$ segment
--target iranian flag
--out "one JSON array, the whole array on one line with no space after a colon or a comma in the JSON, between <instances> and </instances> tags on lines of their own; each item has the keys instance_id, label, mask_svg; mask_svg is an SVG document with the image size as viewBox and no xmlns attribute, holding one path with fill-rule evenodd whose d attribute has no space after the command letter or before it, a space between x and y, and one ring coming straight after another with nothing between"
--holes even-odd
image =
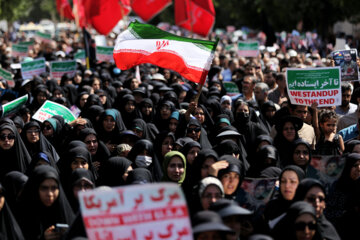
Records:
<instances>
[{"instance_id":1,"label":"iranian flag","mask_svg":"<svg viewBox=\"0 0 360 240\"><path fill-rule=\"evenodd\" d=\"M207 41L187 38L171 34L155 27L151 25L132 22L127 29L118 36L113 54L116 65L122 70L126 70L143 63L150 63L160 67L174 70L190 81L202 84L204 83L214 56L214 51L218 42Z\"/></svg>"}]
</instances>

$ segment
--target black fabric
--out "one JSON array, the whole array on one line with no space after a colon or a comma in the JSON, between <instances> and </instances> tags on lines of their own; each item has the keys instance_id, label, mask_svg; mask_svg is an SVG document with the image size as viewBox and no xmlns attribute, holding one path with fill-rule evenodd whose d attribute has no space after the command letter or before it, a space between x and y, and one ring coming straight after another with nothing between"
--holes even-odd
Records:
<instances>
[{"instance_id":1,"label":"black fabric","mask_svg":"<svg viewBox=\"0 0 360 240\"><path fill-rule=\"evenodd\" d=\"M71 175L69 183L70 183L69 186L64 187L66 192L67 198L72 208L74 213L78 212L79 210L79 201L75 198L73 190L75 183L76 185L79 181L84 180L88 182L89 184L92 183L92 187L95 188L96 186L94 177L90 170L79 168L73 171Z\"/></svg>"},{"instance_id":2,"label":"black fabric","mask_svg":"<svg viewBox=\"0 0 360 240\"><path fill-rule=\"evenodd\" d=\"M10 199L7 199L6 192L3 186L0 183L0 192L5 198L5 202L1 210L0 211L0 232L2 235L3 239L19 240L23 240L25 239L19 226L7 202Z\"/></svg>"},{"instance_id":3,"label":"black fabric","mask_svg":"<svg viewBox=\"0 0 360 240\"><path fill-rule=\"evenodd\" d=\"M56 150L46 138L42 133L40 130L41 130L39 123L35 121L31 121L27 123L26 123L21 134L22 139L28 151L32 158L36 158L35 157L38 153L43 152L49 153L52 159L56 162L60 159L60 158ZM33 127L35 127L39 132L39 141L35 143L30 143L27 138L26 133L27 135L26 131Z\"/></svg>"},{"instance_id":4,"label":"black fabric","mask_svg":"<svg viewBox=\"0 0 360 240\"><path fill-rule=\"evenodd\" d=\"M92 128L85 128L81 130L79 134L79 139L84 142L85 142L86 137L90 135L94 135L96 138L98 142L98 148L95 154L95 155L90 156L92 157L92 162L98 162L100 165L98 169L97 170L100 175L101 171L102 165L110 156L110 152L106 146L102 141L98 139L96 131Z\"/></svg>"},{"instance_id":5,"label":"black fabric","mask_svg":"<svg viewBox=\"0 0 360 240\"><path fill-rule=\"evenodd\" d=\"M294 201L294 199L292 200L288 200L284 199L282 195L280 189L279 192L278 197L274 199L269 201L264 211L264 216L266 221L272 220L276 218L282 214L287 211L287 210ZM281 186L281 179L284 172L288 171L292 171L296 173L298 177L299 182L303 179L305 178L305 174L303 170L299 167L294 165L289 165L283 169L279 177L280 183L279 190Z\"/></svg>"},{"instance_id":6,"label":"black fabric","mask_svg":"<svg viewBox=\"0 0 360 240\"><path fill-rule=\"evenodd\" d=\"M248 175L252 177L259 177L260 173L265 169L269 167L280 167L279 156L277 149L274 146L270 145L265 145L261 147L260 147L259 151L256 153L255 158L256 161L252 164Z\"/></svg>"},{"instance_id":7,"label":"black fabric","mask_svg":"<svg viewBox=\"0 0 360 240\"><path fill-rule=\"evenodd\" d=\"M138 168L131 171L130 171L128 176L126 180L126 185L135 184L148 184L153 182L153 178L151 172L148 170L144 168Z\"/></svg>"},{"instance_id":8,"label":"black fabric","mask_svg":"<svg viewBox=\"0 0 360 240\"><path fill-rule=\"evenodd\" d=\"M325 189L323 185L320 181L314 179L306 178L308 179L303 179L298 186L295 197L294 198L295 201L304 201L307 193L311 188L315 187L319 187L325 195ZM332 240L340 240L340 238L334 226L328 221L324 215L323 213L318 219L319 231L323 239Z\"/></svg>"},{"instance_id":9,"label":"black fabric","mask_svg":"<svg viewBox=\"0 0 360 240\"><path fill-rule=\"evenodd\" d=\"M18 208L18 197L23 189L23 188L29 178L25 174L18 171L12 171L8 173L7 173L4 178L2 182L3 185L6 191L6 195L7 201L6 201L13 212L15 212Z\"/></svg>"},{"instance_id":10,"label":"black fabric","mask_svg":"<svg viewBox=\"0 0 360 240\"><path fill-rule=\"evenodd\" d=\"M285 216L277 223L271 233L271 234L274 238L275 239L283 240L296 239L295 230L294 225L297 218L303 214L311 214L316 220L315 212L314 208L308 203L301 201L300 201L291 205L287 211ZM315 240L319 240L322 239L319 233L318 229L316 229L316 231L315 236L311 239Z\"/></svg>"},{"instance_id":11,"label":"black fabric","mask_svg":"<svg viewBox=\"0 0 360 240\"><path fill-rule=\"evenodd\" d=\"M132 163L131 161L124 157L112 157L105 161L104 163L101 174L101 178L99 180L99 185L104 185L112 187L125 185L125 179L124 181L123 176L127 171L127 170Z\"/></svg>"},{"instance_id":12,"label":"black fabric","mask_svg":"<svg viewBox=\"0 0 360 240\"><path fill-rule=\"evenodd\" d=\"M129 128L133 130L136 129L140 131L142 131L142 139L146 139L150 141L155 141L155 139L157 135L159 132L155 125L151 123L146 123L143 119L137 118L132 121L131 128Z\"/></svg>"},{"instance_id":13,"label":"black fabric","mask_svg":"<svg viewBox=\"0 0 360 240\"><path fill-rule=\"evenodd\" d=\"M19 223L26 239L42 239L45 230L51 226L57 223L71 224L74 219L74 215L72 210L63 190L57 171L49 166L43 165L36 168L26 184L20 200L22 209L21 216L18 216ZM47 179L54 179L57 183L59 187L59 195L53 204L49 207L44 206L40 200L38 192L40 184Z\"/></svg>"},{"instance_id":14,"label":"black fabric","mask_svg":"<svg viewBox=\"0 0 360 240\"><path fill-rule=\"evenodd\" d=\"M150 141L143 139L137 141L128 154L128 159L132 162L133 168L137 168L135 161L136 157L140 154L146 150L148 155L152 158L152 162L149 167L146 168L150 171L155 182L157 182L161 180L163 175L161 166L154 151L153 145Z\"/></svg>"},{"instance_id":15,"label":"black fabric","mask_svg":"<svg viewBox=\"0 0 360 240\"><path fill-rule=\"evenodd\" d=\"M31 161L31 157L28 152L25 145L16 129L16 127L13 122L9 119L4 119L0 124L0 133L5 129L10 130L15 136L14 144L12 148L8 150L3 150L5 149L0 148L0 157L1 155L0 162L1 167L0 170L0 179L4 179L3 178L7 172L14 171L19 171L25 173Z\"/></svg>"}]
</instances>

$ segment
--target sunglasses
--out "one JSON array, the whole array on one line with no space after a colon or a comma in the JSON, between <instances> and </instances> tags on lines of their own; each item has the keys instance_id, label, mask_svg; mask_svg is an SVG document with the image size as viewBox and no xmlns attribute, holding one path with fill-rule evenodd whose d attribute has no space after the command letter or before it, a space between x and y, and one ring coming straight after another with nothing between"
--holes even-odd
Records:
<instances>
[{"instance_id":1,"label":"sunglasses","mask_svg":"<svg viewBox=\"0 0 360 240\"><path fill-rule=\"evenodd\" d=\"M316 225L317 227L316 223L312 222L298 222L293 226L295 226L295 230L298 231L303 231L306 229L306 225L309 229L310 230L316 230Z\"/></svg>"},{"instance_id":2,"label":"sunglasses","mask_svg":"<svg viewBox=\"0 0 360 240\"><path fill-rule=\"evenodd\" d=\"M187 128L188 133L189 132L194 132L192 131L199 132L201 131L201 127L196 127L198 128Z\"/></svg>"},{"instance_id":3,"label":"sunglasses","mask_svg":"<svg viewBox=\"0 0 360 240\"><path fill-rule=\"evenodd\" d=\"M46 125L42 128L46 130L51 130L53 128L49 125Z\"/></svg>"},{"instance_id":4,"label":"sunglasses","mask_svg":"<svg viewBox=\"0 0 360 240\"><path fill-rule=\"evenodd\" d=\"M2 134L1 136L0 134L0 139L1 141L5 141L6 139L11 140L15 139L15 135L14 134L10 134L6 135L7 134Z\"/></svg>"},{"instance_id":5,"label":"sunglasses","mask_svg":"<svg viewBox=\"0 0 360 240\"><path fill-rule=\"evenodd\" d=\"M310 196L312 197L308 197L307 200L312 203L316 203L317 198L319 201L320 202L324 202L325 201L325 197L320 196L316 197L314 196Z\"/></svg>"},{"instance_id":6,"label":"sunglasses","mask_svg":"<svg viewBox=\"0 0 360 240\"><path fill-rule=\"evenodd\" d=\"M30 134L34 133L38 133L41 131L37 129L38 130L27 130L26 132Z\"/></svg>"}]
</instances>

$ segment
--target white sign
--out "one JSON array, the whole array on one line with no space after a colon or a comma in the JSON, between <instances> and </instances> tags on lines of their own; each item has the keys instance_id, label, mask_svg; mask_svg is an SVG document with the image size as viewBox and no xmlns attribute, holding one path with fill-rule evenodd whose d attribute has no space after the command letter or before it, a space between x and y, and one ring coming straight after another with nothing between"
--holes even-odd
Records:
<instances>
[{"instance_id":1,"label":"white sign","mask_svg":"<svg viewBox=\"0 0 360 240\"><path fill-rule=\"evenodd\" d=\"M84 223L89 240L97 240L101 239L114 240L121 240L153 239L192 240L192 233L189 215L184 196L179 186L172 183L162 183L160 184L151 184L130 186L115 188L108 190L93 190L80 193L79 197L80 203L80 207Z\"/></svg>"}]
</instances>

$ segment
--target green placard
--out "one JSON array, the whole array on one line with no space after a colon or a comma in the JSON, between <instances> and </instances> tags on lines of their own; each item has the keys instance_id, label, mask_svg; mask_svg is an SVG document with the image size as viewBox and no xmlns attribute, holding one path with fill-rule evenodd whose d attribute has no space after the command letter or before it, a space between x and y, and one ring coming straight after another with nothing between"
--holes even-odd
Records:
<instances>
[{"instance_id":1,"label":"green placard","mask_svg":"<svg viewBox=\"0 0 360 240\"><path fill-rule=\"evenodd\" d=\"M47 100L41 107L33 116L33 119L37 120L41 122L42 122L52 117L52 116L59 115L63 117L66 123L67 122L68 123L76 119L76 118L70 110L66 107L60 104Z\"/></svg>"},{"instance_id":2,"label":"green placard","mask_svg":"<svg viewBox=\"0 0 360 240\"><path fill-rule=\"evenodd\" d=\"M32 61L26 62L22 62L21 65L21 69L22 77L23 79L27 79L31 78L35 75L38 75L46 71L45 60L44 58L40 58Z\"/></svg>"},{"instance_id":3,"label":"green placard","mask_svg":"<svg viewBox=\"0 0 360 240\"><path fill-rule=\"evenodd\" d=\"M74 55L74 59L85 59L86 57L85 51L81 49L82 50L78 50Z\"/></svg>"},{"instance_id":4,"label":"green placard","mask_svg":"<svg viewBox=\"0 0 360 240\"><path fill-rule=\"evenodd\" d=\"M12 51L14 52L23 53L27 54L28 50L28 46L24 45L17 44L13 44L12 47Z\"/></svg>"},{"instance_id":5,"label":"green placard","mask_svg":"<svg viewBox=\"0 0 360 240\"><path fill-rule=\"evenodd\" d=\"M227 95L232 96L237 95L239 94L239 90L237 85L233 82L223 82L223 85L226 90L227 94Z\"/></svg>"},{"instance_id":6,"label":"green placard","mask_svg":"<svg viewBox=\"0 0 360 240\"><path fill-rule=\"evenodd\" d=\"M12 73L5 70L1 68L0 69L0 78L2 78L6 80L13 80L13 76Z\"/></svg>"},{"instance_id":7,"label":"green placard","mask_svg":"<svg viewBox=\"0 0 360 240\"><path fill-rule=\"evenodd\" d=\"M20 42L17 44L24 46L30 46L34 45L35 42L32 40L30 41Z\"/></svg>"},{"instance_id":8,"label":"green placard","mask_svg":"<svg viewBox=\"0 0 360 240\"><path fill-rule=\"evenodd\" d=\"M339 72L339 68L317 68L315 69L311 69L307 70L307 69L302 70L296 69L288 69L287 74L288 90L319 90L338 89L340 84Z\"/></svg>"},{"instance_id":9,"label":"green placard","mask_svg":"<svg viewBox=\"0 0 360 240\"><path fill-rule=\"evenodd\" d=\"M55 61L51 62L50 66L51 72L51 76L56 79L60 79L64 74L69 74L69 77L73 77L76 71L76 67L77 67L75 59L70 61Z\"/></svg>"},{"instance_id":10,"label":"green placard","mask_svg":"<svg viewBox=\"0 0 360 240\"><path fill-rule=\"evenodd\" d=\"M51 34L43 33L39 31L37 33L36 31L36 36L43 39L50 40L51 40Z\"/></svg>"},{"instance_id":11,"label":"green placard","mask_svg":"<svg viewBox=\"0 0 360 240\"><path fill-rule=\"evenodd\" d=\"M108 55L113 55L113 50L115 49L112 47L106 47L100 46L96 46L96 52L97 54Z\"/></svg>"},{"instance_id":12,"label":"green placard","mask_svg":"<svg viewBox=\"0 0 360 240\"><path fill-rule=\"evenodd\" d=\"M259 48L259 43L257 42L238 42L238 50L258 50Z\"/></svg>"},{"instance_id":13,"label":"green placard","mask_svg":"<svg viewBox=\"0 0 360 240\"><path fill-rule=\"evenodd\" d=\"M28 100L28 96L27 94L10 102L2 106L2 117L4 117L10 114L18 111Z\"/></svg>"},{"instance_id":14,"label":"green placard","mask_svg":"<svg viewBox=\"0 0 360 240\"><path fill-rule=\"evenodd\" d=\"M341 104L341 90L340 71L340 67L326 67L322 68L308 68L304 69L292 68L287 69L286 75L287 77L287 89L288 95L292 104L301 105L311 106L315 102L317 102L319 107L336 106Z\"/></svg>"}]
</instances>

